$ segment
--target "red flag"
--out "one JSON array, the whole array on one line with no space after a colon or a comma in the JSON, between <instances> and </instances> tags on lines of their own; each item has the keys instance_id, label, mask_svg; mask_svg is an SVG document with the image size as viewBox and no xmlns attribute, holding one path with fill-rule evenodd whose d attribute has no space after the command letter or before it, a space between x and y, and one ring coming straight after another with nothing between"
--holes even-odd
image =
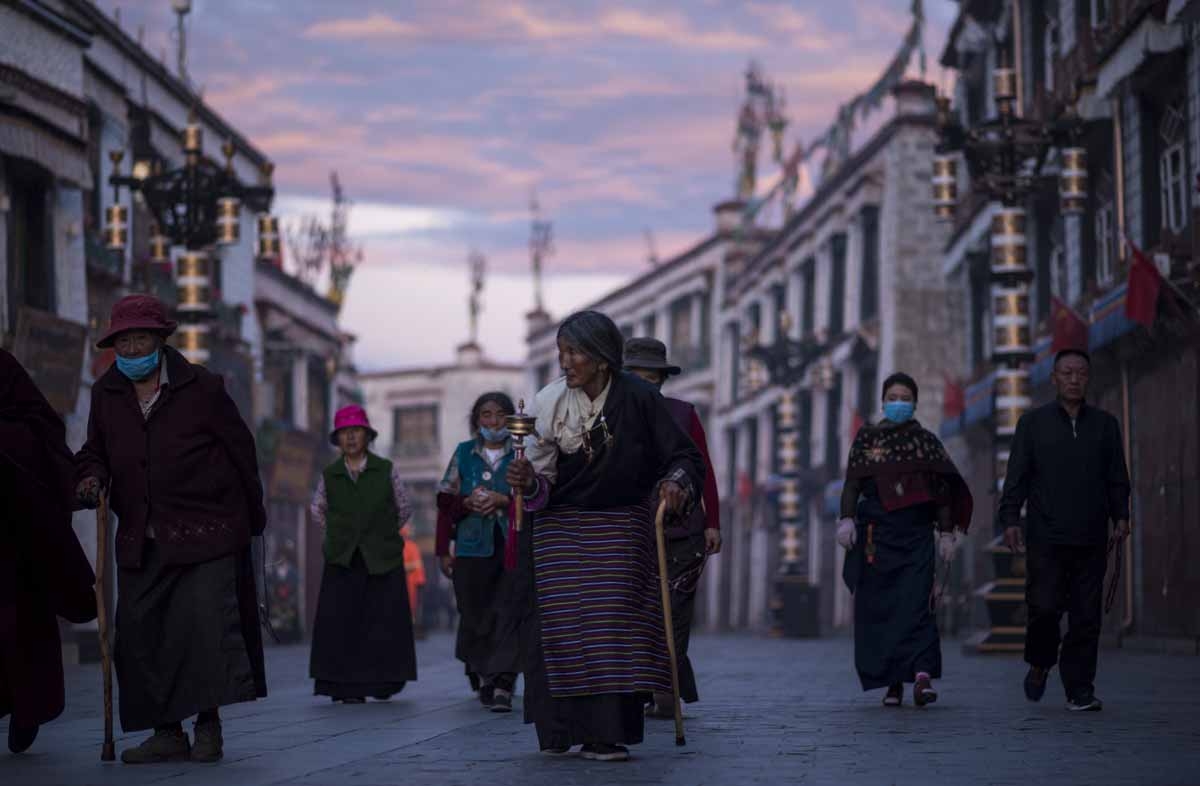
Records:
<instances>
[{"instance_id":1,"label":"red flag","mask_svg":"<svg viewBox=\"0 0 1200 786\"><path fill-rule=\"evenodd\" d=\"M965 388L958 380L943 373L944 380L943 401L943 416L947 419L958 418L965 410Z\"/></svg>"},{"instance_id":2,"label":"red flag","mask_svg":"<svg viewBox=\"0 0 1200 786\"><path fill-rule=\"evenodd\" d=\"M1129 271L1125 308L1125 314L1131 320L1141 324L1148 328L1152 327L1156 315L1158 299L1162 283L1160 275L1156 267L1132 241L1127 239L1133 258Z\"/></svg>"},{"instance_id":3,"label":"red flag","mask_svg":"<svg viewBox=\"0 0 1200 786\"><path fill-rule=\"evenodd\" d=\"M745 502L749 501L753 495L753 484L749 476L746 472L743 471L738 473L737 482L737 494L740 501Z\"/></svg>"},{"instance_id":4,"label":"red flag","mask_svg":"<svg viewBox=\"0 0 1200 786\"><path fill-rule=\"evenodd\" d=\"M1051 304L1052 328L1052 337L1051 352L1055 353L1067 349L1073 349L1086 350L1088 346L1088 323L1081 317L1068 305L1057 297L1052 295Z\"/></svg>"}]
</instances>

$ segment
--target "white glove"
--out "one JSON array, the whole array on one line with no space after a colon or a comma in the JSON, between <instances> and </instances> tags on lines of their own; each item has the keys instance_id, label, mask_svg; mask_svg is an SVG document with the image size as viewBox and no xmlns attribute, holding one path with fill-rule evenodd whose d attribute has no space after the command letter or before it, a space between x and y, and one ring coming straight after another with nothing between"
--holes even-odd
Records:
<instances>
[{"instance_id":1,"label":"white glove","mask_svg":"<svg viewBox=\"0 0 1200 786\"><path fill-rule=\"evenodd\" d=\"M950 532L938 532L937 537L937 547L939 555L943 561L948 562L952 561L957 551L963 536L962 532L956 529Z\"/></svg>"},{"instance_id":2,"label":"white glove","mask_svg":"<svg viewBox=\"0 0 1200 786\"><path fill-rule=\"evenodd\" d=\"M852 518L842 518L839 523L837 528L836 537L837 543L845 549L849 550L854 547L857 538L856 531L856 521Z\"/></svg>"}]
</instances>

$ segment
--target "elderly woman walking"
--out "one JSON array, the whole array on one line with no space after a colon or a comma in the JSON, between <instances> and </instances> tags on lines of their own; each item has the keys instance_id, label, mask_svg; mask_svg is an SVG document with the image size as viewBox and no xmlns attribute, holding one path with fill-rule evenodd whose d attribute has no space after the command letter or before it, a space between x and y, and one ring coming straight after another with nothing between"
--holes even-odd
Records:
<instances>
[{"instance_id":1,"label":"elderly woman walking","mask_svg":"<svg viewBox=\"0 0 1200 786\"><path fill-rule=\"evenodd\" d=\"M314 626L309 675L315 680L314 693L349 704L362 704L368 696L384 701L402 690L406 682L417 679L412 613L409 602L404 561L405 541L400 531L413 512L407 493L392 463L367 450L377 435L362 408L353 404L337 411L330 440L343 454L323 471L310 509L316 523L325 530L324 548L325 563Z\"/></svg>"},{"instance_id":2,"label":"elderly woman walking","mask_svg":"<svg viewBox=\"0 0 1200 786\"><path fill-rule=\"evenodd\" d=\"M608 761L628 759L627 745L643 741L644 705L654 691L670 691L670 671L660 605L652 514L645 501L655 493L675 517L687 515L698 500L706 471L699 451L673 418L656 388L622 369L624 339L609 317L587 310L568 317L557 331L559 361L564 375L536 395L533 412L539 437L526 458L511 462L506 476L510 485L523 490L534 519L521 533L529 616L522 628L526 722L534 722L542 751L560 755L581 744L583 758Z\"/></svg>"},{"instance_id":3,"label":"elderly woman walking","mask_svg":"<svg viewBox=\"0 0 1200 786\"><path fill-rule=\"evenodd\" d=\"M969 527L973 504L971 494L938 438L913 419L918 397L918 385L908 374L896 373L883 383L883 420L860 429L851 448L841 502L841 519L837 535L838 543L848 550L842 575L854 596L856 667L864 690L887 688L884 706L901 706L904 683L913 683L913 702L920 707L938 700L931 680L941 677L941 651L934 613L935 551L933 533L937 530L937 551L947 563L953 558L959 534Z\"/></svg>"},{"instance_id":4,"label":"elderly woman walking","mask_svg":"<svg viewBox=\"0 0 1200 786\"><path fill-rule=\"evenodd\" d=\"M77 495L84 506L94 507L103 488L110 488L111 507L119 522L116 535L117 591L115 662L123 730L154 729L154 734L139 746L122 751L122 761L131 764L187 759L212 763L223 756L223 740L218 707L267 695L250 545L251 536L263 534L266 518L253 437L219 377L191 363L164 341L175 330L162 303L149 295L130 295L113 306L110 329L97 346L115 348L116 362L93 386L87 441L76 457ZM196 715L192 745L180 722Z\"/></svg>"},{"instance_id":5,"label":"elderly woman walking","mask_svg":"<svg viewBox=\"0 0 1200 786\"><path fill-rule=\"evenodd\" d=\"M508 533L511 490L504 477L514 455L513 444L505 425L505 417L516 412L511 398L500 391L481 394L472 407L468 421L473 438L458 444L445 472L437 496L438 508L437 553L443 574L452 579L459 617L455 656L463 662L473 685L478 681L480 704L496 712L512 711L512 695L519 669L517 631L508 608L512 601L513 573L503 567Z\"/></svg>"}]
</instances>

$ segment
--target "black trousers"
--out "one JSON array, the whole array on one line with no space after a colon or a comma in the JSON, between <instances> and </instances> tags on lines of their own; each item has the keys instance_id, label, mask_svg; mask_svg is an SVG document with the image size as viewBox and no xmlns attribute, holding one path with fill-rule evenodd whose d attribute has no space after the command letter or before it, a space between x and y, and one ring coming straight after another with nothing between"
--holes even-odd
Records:
<instances>
[{"instance_id":1,"label":"black trousers","mask_svg":"<svg viewBox=\"0 0 1200 786\"><path fill-rule=\"evenodd\" d=\"M1026 597L1029 613L1024 659L1033 666L1048 668L1059 663L1063 683L1068 699L1093 692L1103 614L1103 583L1107 562L1107 546L1075 546L1030 542L1027 549L1027 578ZM1064 610L1068 615L1067 634L1060 639L1060 622Z\"/></svg>"}]
</instances>

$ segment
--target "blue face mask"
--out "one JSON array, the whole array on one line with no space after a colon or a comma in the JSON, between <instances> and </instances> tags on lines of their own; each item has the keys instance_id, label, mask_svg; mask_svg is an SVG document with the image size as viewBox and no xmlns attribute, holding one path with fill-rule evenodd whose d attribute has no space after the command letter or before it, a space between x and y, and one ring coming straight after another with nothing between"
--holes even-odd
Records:
<instances>
[{"instance_id":1,"label":"blue face mask","mask_svg":"<svg viewBox=\"0 0 1200 786\"><path fill-rule=\"evenodd\" d=\"M914 403L905 401L889 401L884 403L883 408L884 416L890 421L897 423L904 423L912 419L914 413L915 407Z\"/></svg>"},{"instance_id":2,"label":"blue face mask","mask_svg":"<svg viewBox=\"0 0 1200 786\"><path fill-rule=\"evenodd\" d=\"M160 352L156 349L153 353L141 357L131 358L126 358L119 355L116 356L116 365L119 371L132 381L139 381L148 377L158 369L160 360Z\"/></svg>"},{"instance_id":3,"label":"blue face mask","mask_svg":"<svg viewBox=\"0 0 1200 786\"><path fill-rule=\"evenodd\" d=\"M511 432L506 428L502 428L494 430L480 425L479 432L481 437L488 442L497 443L506 441L509 437Z\"/></svg>"}]
</instances>

